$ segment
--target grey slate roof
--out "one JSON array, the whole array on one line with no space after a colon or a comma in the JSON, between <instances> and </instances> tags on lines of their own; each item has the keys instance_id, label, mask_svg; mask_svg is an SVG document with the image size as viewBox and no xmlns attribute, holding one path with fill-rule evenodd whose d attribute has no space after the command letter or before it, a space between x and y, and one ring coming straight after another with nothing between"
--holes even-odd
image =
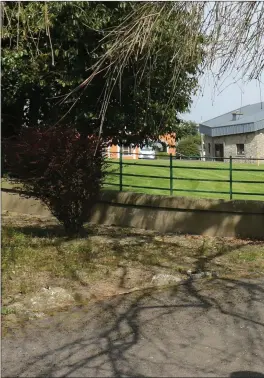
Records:
<instances>
[{"instance_id":1,"label":"grey slate roof","mask_svg":"<svg viewBox=\"0 0 264 378\"><path fill-rule=\"evenodd\" d=\"M256 131L264 129L264 103L259 102L259 103L248 105L238 109L235 109L227 113L204 122L199 125L199 129L201 133L212 137L219 136L236 134L247 133ZM243 113L236 116L236 120L232 120L232 113L237 111L239 113Z\"/></svg>"}]
</instances>

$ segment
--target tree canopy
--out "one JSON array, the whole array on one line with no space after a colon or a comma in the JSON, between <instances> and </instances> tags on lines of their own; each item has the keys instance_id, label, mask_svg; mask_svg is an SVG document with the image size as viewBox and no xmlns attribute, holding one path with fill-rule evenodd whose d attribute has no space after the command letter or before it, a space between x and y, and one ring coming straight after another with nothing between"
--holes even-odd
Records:
<instances>
[{"instance_id":1,"label":"tree canopy","mask_svg":"<svg viewBox=\"0 0 264 378\"><path fill-rule=\"evenodd\" d=\"M198 124L192 121L182 121L179 123L175 124L174 129L174 131L176 135L176 139L177 141L187 137L190 136L197 136L198 134Z\"/></svg>"},{"instance_id":2,"label":"tree canopy","mask_svg":"<svg viewBox=\"0 0 264 378\"><path fill-rule=\"evenodd\" d=\"M170 17L156 27L157 36L153 43L154 51L141 47L149 56L143 66L141 58L125 59L130 54L129 47L119 55L119 63L123 60L123 65L117 64L111 55L119 36L112 38L117 27L127 22L127 17L139 8L141 4L130 2L78 2L5 2L2 7L2 73L2 130L4 137L17 132L23 125L49 127L57 123L70 123L81 133L98 133L104 120L103 136L117 142L125 138L137 143L148 137L155 138L162 134L172 132L179 113L186 112L191 101L191 96L197 88L197 77L203 57L203 47L204 41L202 35L195 34L197 41L196 51L191 51L191 59L184 65L179 66L177 73L177 89L172 78L175 74L175 62L181 62L180 56L186 51L186 36L179 32L188 26L188 15L184 10L171 13ZM178 19L178 54L175 54L175 42L171 43L175 31L174 26ZM187 38L194 38L194 33L190 30ZM86 86L88 77L93 80ZM114 70L108 69L113 64Z\"/></svg>"},{"instance_id":3,"label":"tree canopy","mask_svg":"<svg viewBox=\"0 0 264 378\"><path fill-rule=\"evenodd\" d=\"M174 102L177 96L180 82L180 73L197 59L197 54L200 55L200 65L195 74L203 76L205 72L213 73L216 86L232 72L237 71L236 79L243 78L243 82L255 79L259 80L264 68L264 3L259 1L212 2L208 1L201 2L174 1L170 2L139 2L131 11L126 19L113 30L109 32L106 38L109 43L109 47L95 65L92 74L84 81L83 85L89 84L106 63L108 67L107 74L110 84L113 76L117 75L122 78L124 72L124 68L128 62L134 61L139 62L137 73L139 77L149 62L163 54L164 40L169 47L170 54L166 56L172 66L171 86L172 90L168 103ZM109 98L111 98L111 84L105 90L105 100L102 109L102 123L104 120L104 113L109 104ZM205 49L200 50L201 38Z\"/></svg>"}]
</instances>

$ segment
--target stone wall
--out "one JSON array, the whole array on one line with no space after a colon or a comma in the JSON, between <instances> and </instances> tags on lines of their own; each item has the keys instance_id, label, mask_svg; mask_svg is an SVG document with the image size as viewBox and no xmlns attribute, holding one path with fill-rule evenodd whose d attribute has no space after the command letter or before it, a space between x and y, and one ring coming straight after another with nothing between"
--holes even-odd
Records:
<instances>
[{"instance_id":1,"label":"stone wall","mask_svg":"<svg viewBox=\"0 0 264 378\"><path fill-rule=\"evenodd\" d=\"M264 239L264 201L244 201L240 200L230 201L207 199L199 199L188 197L148 195L144 194L127 192L105 191L93 209L92 215L88 220L92 223L99 224L112 225L124 227L132 227L157 231L161 233L183 233L225 237L236 237L245 238ZM41 216L52 216L47 208L38 201L30 198L22 198L17 194L9 190L2 189L2 210Z\"/></svg>"},{"instance_id":2,"label":"stone wall","mask_svg":"<svg viewBox=\"0 0 264 378\"><path fill-rule=\"evenodd\" d=\"M255 158L264 159L264 129L257 132L253 133L238 134L216 137L212 137L205 135L204 137L206 156L215 156L215 144L224 144L224 157L229 158L229 156L238 157L236 144L245 144L245 158ZM243 159L235 161L239 162L250 162ZM209 142L211 145L211 150L209 153ZM256 163L256 161L251 161L252 163ZM264 161L260 161L260 163L264 163Z\"/></svg>"}]
</instances>

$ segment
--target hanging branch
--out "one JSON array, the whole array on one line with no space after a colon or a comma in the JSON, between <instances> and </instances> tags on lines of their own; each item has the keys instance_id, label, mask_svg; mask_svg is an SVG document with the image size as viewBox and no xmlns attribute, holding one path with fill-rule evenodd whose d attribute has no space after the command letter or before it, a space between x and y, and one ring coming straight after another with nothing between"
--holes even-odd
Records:
<instances>
[{"instance_id":1,"label":"hanging branch","mask_svg":"<svg viewBox=\"0 0 264 378\"><path fill-rule=\"evenodd\" d=\"M135 75L139 84L146 73L146 67L151 67L151 60L162 56L173 68L173 75L171 79L172 87L169 102L172 103L176 97L178 84L181 79L180 72L188 68L193 64L199 65L199 71L194 73L195 78L199 78L206 71L212 71L218 65L215 77L216 86L233 69L246 81L260 78L264 68L264 2L257 1L235 2L191 2L179 1L177 2L134 2L132 11L117 27L111 30L104 30L105 37L101 41L101 45L106 43L109 47L105 52L90 69L90 74L85 81L67 95L62 101L66 101L68 97L89 85L97 75L104 73L107 84L100 112L101 121L100 130L101 130L114 86L121 82L121 78L126 67L132 64L136 66ZM43 17L51 51L52 61L54 65L54 58L47 4L45 4ZM26 28L26 23L22 27L19 22L22 3L18 2L17 29L17 47L21 33L21 27ZM12 27L7 22L5 33ZM8 21L8 16L3 11L4 16ZM30 31L24 30L25 35Z\"/></svg>"}]
</instances>

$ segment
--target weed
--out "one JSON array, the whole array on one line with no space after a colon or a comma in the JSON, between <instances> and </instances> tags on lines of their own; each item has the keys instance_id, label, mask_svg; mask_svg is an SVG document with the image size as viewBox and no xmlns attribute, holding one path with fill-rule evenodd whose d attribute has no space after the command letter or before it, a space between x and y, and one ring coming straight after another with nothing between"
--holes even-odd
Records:
<instances>
[{"instance_id":1,"label":"weed","mask_svg":"<svg viewBox=\"0 0 264 378\"><path fill-rule=\"evenodd\" d=\"M1 315L7 315L15 313L15 310L11 308L5 307L1 307Z\"/></svg>"},{"instance_id":2,"label":"weed","mask_svg":"<svg viewBox=\"0 0 264 378\"><path fill-rule=\"evenodd\" d=\"M206 239L204 239L202 245L199 247L198 247L196 255L199 257L204 256L206 255L208 248Z\"/></svg>"}]
</instances>

